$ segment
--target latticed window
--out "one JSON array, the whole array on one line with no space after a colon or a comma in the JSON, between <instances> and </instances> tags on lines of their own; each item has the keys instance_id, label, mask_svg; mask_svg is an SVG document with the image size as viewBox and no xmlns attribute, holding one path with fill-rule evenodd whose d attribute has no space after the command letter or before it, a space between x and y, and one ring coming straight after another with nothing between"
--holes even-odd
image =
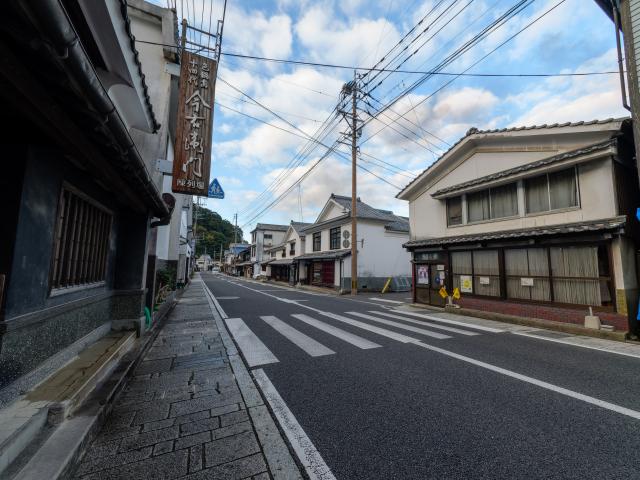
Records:
<instances>
[{"instance_id":1,"label":"latticed window","mask_svg":"<svg viewBox=\"0 0 640 480\"><path fill-rule=\"evenodd\" d=\"M341 229L340 227L337 227L330 229L330 249L334 250L340 248L340 239Z\"/></svg>"},{"instance_id":2,"label":"latticed window","mask_svg":"<svg viewBox=\"0 0 640 480\"><path fill-rule=\"evenodd\" d=\"M318 232L313 234L313 251L320 251L321 249L321 232Z\"/></svg>"},{"instance_id":3,"label":"latticed window","mask_svg":"<svg viewBox=\"0 0 640 480\"><path fill-rule=\"evenodd\" d=\"M112 223L112 214L82 194L65 187L60 198L55 231L55 239L50 284L52 290L82 285L104 281L106 276L106 265L109 246L109 239Z\"/></svg>"}]
</instances>

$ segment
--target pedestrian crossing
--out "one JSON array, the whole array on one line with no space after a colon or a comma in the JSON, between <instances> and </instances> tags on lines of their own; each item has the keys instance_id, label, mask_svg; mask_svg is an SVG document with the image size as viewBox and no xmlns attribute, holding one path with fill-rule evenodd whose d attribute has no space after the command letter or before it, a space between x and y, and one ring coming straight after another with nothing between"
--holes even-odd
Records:
<instances>
[{"instance_id":1,"label":"pedestrian crossing","mask_svg":"<svg viewBox=\"0 0 640 480\"><path fill-rule=\"evenodd\" d=\"M267 325L280 336L310 357L322 357L334 355L339 348L334 346L330 348L322 343L323 334L327 334L337 340L362 350L380 348L382 345L360 335L372 334L405 344L419 344L426 339L441 341L451 340L457 336L470 337L481 335L485 333L498 333L504 330L440 317L432 315L393 309L385 310L371 310L364 312L348 311L341 314L313 309L314 314L293 314L280 316L270 315L260 316L258 325L251 322L255 330L265 332L263 325ZM241 318L228 318L224 320L250 368L279 362L277 357ZM313 338L313 333L303 333L307 325L320 332L321 339ZM335 326L331 320L357 329L355 333ZM274 336L270 335L272 346Z\"/></svg>"}]
</instances>

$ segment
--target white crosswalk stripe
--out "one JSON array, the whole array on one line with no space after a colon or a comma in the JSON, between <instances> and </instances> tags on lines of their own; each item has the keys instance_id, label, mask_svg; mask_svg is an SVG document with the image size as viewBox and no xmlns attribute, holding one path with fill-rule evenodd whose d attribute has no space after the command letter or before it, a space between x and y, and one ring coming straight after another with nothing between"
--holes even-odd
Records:
<instances>
[{"instance_id":1,"label":"white crosswalk stripe","mask_svg":"<svg viewBox=\"0 0 640 480\"><path fill-rule=\"evenodd\" d=\"M367 331L404 343L416 343L420 340L415 338L389 330L374 326L340 315L329 312L317 311L322 315Z\"/></svg>"},{"instance_id":2,"label":"white crosswalk stripe","mask_svg":"<svg viewBox=\"0 0 640 480\"><path fill-rule=\"evenodd\" d=\"M274 316L261 316L260 318L293 343L303 350L308 354L313 357L335 354L335 352L303 333Z\"/></svg>"},{"instance_id":3,"label":"white crosswalk stripe","mask_svg":"<svg viewBox=\"0 0 640 480\"><path fill-rule=\"evenodd\" d=\"M225 321L229 330L237 343L249 367L273 363L278 363L278 359L273 354L255 334L249 328L241 318L227 318Z\"/></svg>"},{"instance_id":4,"label":"white crosswalk stripe","mask_svg":"<svg viewBox=\"0 0 640 480\"><path fill-rule=\"evenodd\" d=\"M387 312L377 311L368 311L370 313L391 318L403 320L403 321L417 325L428 326L428 327L460 334L461 335L469 336L473 336L480 335L479 333L465 330L457 328L440 325L433 323L424 321L416 320L399 315L395 315Z\"/></svg>"},{"instance_id":5,"label":"white crosswalk stripe","mask_svg":"<svg viewBox=\"0 0 640 480\"><path fill-rule=\"evenodd\" d=\"M368 349L382 347L380 345L341 329L333 326L309 316L304 314L292 314L291 316L303 322L337 338L361 349Z\"/></svg>"},{"instance_id":6,"label":"white crosswalk stripe","mask_svg":"<svg viewBox=\"0 0 640 480\"><path fill-rule=\"evenodd\" d=\"M400 329L409 331L430 337L438 339L446 339L451 338L450 336L431 331L416 327L389 320L383 319L362 313L356 312L350 311L352 312L345 312L349 315L355 316L366 319L381 323L387 325Z\"/></svg>"},{"instance_id":7,"label":"white crosswalk stripe","mask_svg":"<svg viewBox=\"0 0 640 480\"><path fill-rule=\"evenodd\" d=\"M504 330L491 327L487 327L482 325L474 324L453 320L420 313L394 309L392 312L399 314L403 314L434 321L453 325L462 326L467 328L489 332L494 333L501 333L506 331Z\"/></svg>"}]
</instances>

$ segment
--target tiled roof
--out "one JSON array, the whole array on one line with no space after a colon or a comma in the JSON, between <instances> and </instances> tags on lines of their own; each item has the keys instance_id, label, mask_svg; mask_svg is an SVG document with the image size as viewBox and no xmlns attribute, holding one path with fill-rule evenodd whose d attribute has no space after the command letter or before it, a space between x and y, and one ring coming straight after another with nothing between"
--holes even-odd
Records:
<instances>
[{"instance_id":1,"label":"tiled roof","mask_svg":"<svg viewBox=\"0 0 640 480\"><path fill-rule=\"evenodd\" d=\"M296 232L296 233L300 234L300 231L304 228L311 225L311 223L300 222L296 222L292 221L291 224L291 225Z\"/></svg>"},{"instance_id":2,"label":"tiled roof","mask_svg":"<svg viewBox=\"0 0 640 480\"><path fill-rule=\"evenodd\" d=\"M385 229L387 230L399 232L409 232L409 222L405 220L400 220L402 221L397 221L391 222L385 225Z\"/></svg>"},{"instance_id":3,"label":"tiled roof","mask_svg":"<svg viewBox=\"0 0 640 480\"><path fill-rule=\"evenodd\" d=\"M138 51L135 45L136 40L131 29L131 21L128 15L128 6L126 0L120 0L120 9L125 25L125 29L129 37L129 41L141 80L146 107L149 115L151 119L154 133L160 128L160 124L157 122L150 98L147 84L146 83Z\"/></svg>"},{"instance_id":4,"label":"tiled roof","mask_svg":"<svg viewBox=\"0 0 640 480\"><path fill-rule=\"evenodd\" d=\"M606 149L617 144L616 138L582 148L566 152L523 165L489 175L481 177L465 182L447 187L434 192L431 196L435 197L485 183L502 178L511 176L515 174L524 172L579 156L595 152Z\"/></svg>"},{"instance_id":5,"label":"tiled roof","mask_svg":"<svg viewBox=\"0 0 640 480\"><path fill-rule=\"evenodd\" d=\"M338 250L323 252L315 252L302 255L298 256L294 258L295 261L302 260L313 260L332 259L341 258L350 255L352 249L342 249Z\"/></svg>"},{"instance_id":6,"label":"tiled roof","mask_svg":"<svg viewBox=\"0 0 640 480\"><path fill-rule=\"evenodd\" d=\"M286 232L287 228L288 230L289 225L268 224L258 223L256 226L253 231L260 230L266 230L281 231Z\"/></svg>"},{"instance_id":7,"label":"tiled roof","mask_svg":"<svg viewBox=\"0 0 640 480\"><path fill-rule=\"evenodd\" d=\"M612 218L594 221L571 223L559 225L535 227L524 229L500 231L477 234L432 238L421 240L415 240L407 242L403 245L406 248L426 247L431 246L477 242L489 240L504 239L512 239L562 234L615 230L624 226L626 222L626 216L620 216Z\"/></svg>"},{"instance_id":8,"label":"tiled roof","mask_svg":"<svg viewBox=\"0 0 640 480\"><path fill-rule=\"evenodd\" d=\"M358 199L357 206L357 218L365 218L379 220L386 220L392 222L401 220L403 218L394 214L392 211L379 209L373 207L365 203ZM351 197L343 196L332 194L330 197L350 213L351 211Z\"/></svg>"},{"instance_id":9,"label":"tiled roof","mask_svg":"<svg viewBox=\"0 0 640 480\"><path fill-rule=\"evenodd\" d=\"M527 126L513 127L497 129L480 130L474 127L470 128L463 137L456 142L434 162L419 174L396 195L396 199L406 190L421 179L425 173L433 168L451 151L471 135L491 134L530 130L536 130L556 128L584 126L593 125L604 124L617 121L630 121L630 117L621 117L617 118L610 118L603 120L597 120L548 124Z\"/></svg>"}]
</instances>

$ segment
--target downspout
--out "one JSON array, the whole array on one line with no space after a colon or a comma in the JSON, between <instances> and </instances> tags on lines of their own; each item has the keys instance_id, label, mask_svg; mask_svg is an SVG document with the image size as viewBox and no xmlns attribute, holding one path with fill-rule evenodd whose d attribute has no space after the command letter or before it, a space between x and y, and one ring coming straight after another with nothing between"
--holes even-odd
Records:
<instances>
[{"instance_id":1,"label":"downspout","mask_svg":"<svg viewBox=\"0 0 640 480\"><path fill-rule=\"evenodd\" d=\"M618 7L619 7L619 0L611 0L612 6L616 37L616 42L618 61L619 73L619 77L623 107L629 111L632 111L627 101L626 87L624 75L624 66L622 52L620 33L621 29Z\"/></svg>"},{"instance_id":2,"label":"downspout","mask_svg":"<svg viewBox=\"0 0 640 480\"><path fill-rule=\"evenodd\" d=\"M339 270L340 282L340 293L342 293L343 287L343 260L341 257L340 262Z\"/></svg>"},{"instance_id":3,"label":"downspout","mask_svg":"<svg viewBox=\"0 0 640 480\"><path fill-rule=\"evenodd\" d=\"M33 0L28 7L22 4L27 14L40 28L49 42L45 44L62 64L67 66L79 91L87 99L89 106L101 116L102 127L108 130L115 142L112 146L118 151L123 168L136 178L142 185L147 198L151 201L153 214L161 219L168 215L169 210L162 200L130 135L114 105L100 81L63 7L58 0Z\"/></svg>"}]
</instances>

